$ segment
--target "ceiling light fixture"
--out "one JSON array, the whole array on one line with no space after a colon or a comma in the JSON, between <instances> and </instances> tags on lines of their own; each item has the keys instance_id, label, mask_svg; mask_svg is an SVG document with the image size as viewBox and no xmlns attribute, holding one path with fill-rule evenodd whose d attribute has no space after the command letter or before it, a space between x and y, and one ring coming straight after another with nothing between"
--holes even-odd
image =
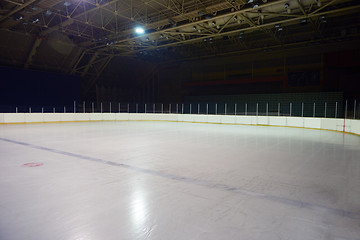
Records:
<instances>
[{"instance_id":1,"label":"ceiling light fixture","mask_svg":"<svg viewBox=\"0 0 360 240\"><path fill-rule=\"evenodd\" d=\"M46 10L45 13L46 16L50 16L52 13L52 11L50 10Z\"/></svg>"},{"instance_id":2,"label":"ceiling light fixture","mask_svg":"<svg viewBox=\"0 0 360 240\"><path fill-rule=\"evenodd\" d=\"M282 31L283 29L281 26L281 24L275 24L274 26L277 30L278 31Z\"/></svg>"},{"instance_id":3,"label":"ceiling light fixture","mask_svg":"<svg viewBox=\"0 0 360 240\"><path fill-rule=\"evenodd\" d=\"M145 29L142 27L136 27L134 30L136 34L140 35L145 33Z\"/></svg>"},{"instance_id":4,"label":"ceiling light fixture","mask_svg":"<svg viewBox=\"0 0 360 240\"><path fill-rule=\"evenodd\" d=\"M289 3L285 3L284 5L285 11L286 9L288 13L291 13L290 4Z\"/></svg>"},{"instance_id":5,"label":"ceiling light fixture","mask_svg":"<svg viewBox=\"0 0 360 240\"><path fill-rule=\"evenodd\" d=\"M323 15L319 17L320 22L322 23L326 23L327 21L325 15Z\"/></svg>"},{"instance_id":6,"label":"ceiling light fixture","mask_svg":"<svg viewBox=\"0 0 360 240\"><path fill-rule=\"evenodd\" d=\"M307 23L307 19L301 19L300 21L300 25L306 25Z\"/></svg>"}]
</instances>

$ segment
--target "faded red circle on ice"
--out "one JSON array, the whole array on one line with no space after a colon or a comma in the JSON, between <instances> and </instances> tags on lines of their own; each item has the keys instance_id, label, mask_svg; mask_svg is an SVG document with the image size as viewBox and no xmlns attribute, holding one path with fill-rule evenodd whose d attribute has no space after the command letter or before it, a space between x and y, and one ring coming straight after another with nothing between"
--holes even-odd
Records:
<instances>
[{"instance_id":1,"label":"faded red circle on ice","mask_svg":"<svg viewBox=\"0 0 360 240\"><path fill-rule=\"evenodd\" d=\"M41 166L44 164L42 163L25 163L27 164L23 164L23 166L30 167L36 167Z\"/></svg>"}]
</instances>

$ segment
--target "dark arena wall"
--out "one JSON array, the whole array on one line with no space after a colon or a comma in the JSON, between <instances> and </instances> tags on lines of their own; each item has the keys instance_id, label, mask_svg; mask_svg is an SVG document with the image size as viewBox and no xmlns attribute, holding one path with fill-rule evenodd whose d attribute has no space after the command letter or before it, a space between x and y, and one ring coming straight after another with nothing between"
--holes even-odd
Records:
<instances>
[{"instance_id":1,"label":"dark arena wall","mask_svg":"<svg viewBox=\"0 0 360 240\"><path fill-rule=\"evenodd\" d=\"M29 111L28 107L32 107L34 111L41 111L41 107L52 107L56 106L61 107L67 106L73 108L73 102L80 99L81 82L81 78L74 76L51 72L36 71L30 70L11 68L5 67L1 67L0 70L1 77L0 82L0 112L14 112L15 106L19 107L18 111Z\"/></svg>"},{"instance_id":2,"label":"dark arena wall","mask_svg":"<svg viewBox=\"0 0 360 240\"><path fill-rule=\"evenodd\" d=\"M156 63L141 60L128 62L119 59L111 62L98 81L93 90L98 101L110 101L109 97L112 96L113 101L126 102L183 102L185 98L192 96L205 96L251 94L288 93L335 92L344 93L344 98L351 99L359 98L359 81L360 57L360 50L350 46L338 51L330 50L320 45L316 47L303 49L294 49L286 51L263 51L259 53L247 53L239 55L212 57L182 61Z\"/></svg>"}]
</instances>

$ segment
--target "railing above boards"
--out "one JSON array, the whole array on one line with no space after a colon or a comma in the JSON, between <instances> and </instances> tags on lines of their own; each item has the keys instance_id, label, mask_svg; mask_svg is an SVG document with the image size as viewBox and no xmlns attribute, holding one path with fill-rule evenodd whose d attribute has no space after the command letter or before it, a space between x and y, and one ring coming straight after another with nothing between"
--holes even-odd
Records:
<instances>
[{"instance_id":1,"label":"railing above boards","mask_svg":"<svg viewBox=\"0 0 360 240\"><path fill-rule=\"evenodd\" d=\"M65 104L61 106L50 106L46 105L42 106L0 106L0 112L9 113L145 113L178 114L195 114L218 115L236 115L269 116L311 117L332 118L360 119L360 105L357 100L351 101L346 100L343 102L292 102L288 101L278 102L259 102L225 103L160 103L130 103L108 102L79 102L75 101L71 104Z\"/></svg>"}]
</instances>

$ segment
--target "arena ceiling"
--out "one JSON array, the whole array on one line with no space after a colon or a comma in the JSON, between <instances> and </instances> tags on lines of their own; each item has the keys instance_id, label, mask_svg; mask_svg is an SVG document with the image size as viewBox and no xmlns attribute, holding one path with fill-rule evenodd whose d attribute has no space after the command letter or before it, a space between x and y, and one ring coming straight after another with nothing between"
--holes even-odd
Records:
<instances>
[{"instance_id":1,"label":"arena ceiling","mask_svg":"<svg viewBox=\"0 0 360 240\"><path fill-rule=\"evenodd\" d=\"M0 64L27 68L53 70L95 78L99 76L112 58L120 56L133 57L158 62L196 57L220 55L255 51L272 51L276 49L287 49L302 46L327 45L333 47L337 45L358 45L360 21L359 22L360 4L358 0L64 0L0 0ZM134 27L142 27L146 30L144 34L139 35L134 32Z\"/></svg>"}]
</instances>

